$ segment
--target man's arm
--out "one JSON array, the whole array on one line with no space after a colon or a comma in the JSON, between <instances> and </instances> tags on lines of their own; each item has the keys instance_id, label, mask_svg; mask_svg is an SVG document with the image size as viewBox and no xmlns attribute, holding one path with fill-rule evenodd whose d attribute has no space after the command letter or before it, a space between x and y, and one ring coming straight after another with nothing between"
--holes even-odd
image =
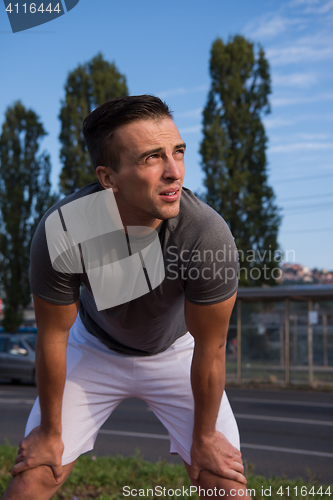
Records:
<instances>
[{"instance_id":1,"label":"man's arm","mask_svg":"<svg viewBox=\"0 0 333 500\"><path fill-rule=\"evenodd\" d=\"M193 438L191 453L191 474L193 479L197 480L201 470L208 470L217 475L245 484L246 480L243 474L244 468L242 464L241 454L215 427L221 400L224 391L225 373L225 355L226 339L230 317L236 298L236 293L229 300L213 305L197 305L185 300L185 317L188 329L195 339L195 345L191 370L191 381L195 407Z\"/></svg>"},{"instance_id":2,"label":"man's arm","mask_svg":"<svg viewBox=\"0 0 333 500\"><path fill-rule=\"evenodd\" d=\"M30 434L20 443L19 454L15 460L16 464L11 473L15 475L25 470L42 465L49 465L52 469L56 480L61 481L62 465L61 461L64 448L61 437L62 426L61 421L62 401L66 375L66 353L69 331L76 318L78 310L78 302L67 306L51 304L34 296L34 301L37 327L38 331L36 349L36 368L38 392L41 411L41 422L40 426L32 430Z\"/></svg>"}]
</instances>

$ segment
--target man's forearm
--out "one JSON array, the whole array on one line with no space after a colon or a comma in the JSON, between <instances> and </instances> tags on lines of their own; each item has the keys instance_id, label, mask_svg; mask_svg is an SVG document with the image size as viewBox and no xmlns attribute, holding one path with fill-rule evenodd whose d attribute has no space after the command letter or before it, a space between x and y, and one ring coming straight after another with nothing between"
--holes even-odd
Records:
<instances>
[{"instance_id":1,"label":"man's forearm","mask_svg":"<svg viewBox=\"0 0 333 500\"><path fill-rule=\"evenodd\" d=\"M246 480L243 474L243 468L240 451L232 445L222 433L215 429L224 388L225 374L225 349L229 320L236 297L235 293L231 298L221 303L205 306L193 304L188 301L185 302L185 315L187 325L195 340L195 345L191 370L191 381L195 407L194 418L193 441L191 451L191 476L194 481L199 480L200 471L207 470L218 476L237 481L245 484Z\"/></svg>"},{"instance_id":2,"label":"man's forearm","mask_svg":"<svg viewBox=\"0 0 333 500\"><path fill-rule=\"evenodd\" d=\"M68 336L71 327L76 319L78 308L78 301L68 306L50 304L34 295L36 322L38 331L36 349L36 367L37 381L41 414L41 421L40 425L32 429L20 444L18 455L15 460L15 465L12 470L13 476L30 469L48 465L52 468L56 481L60 481L62 477L62 456L64 449L64 445L62 441L62 403L66 377L66 360Z\"/></svg>"},{"instance_id":3,"label":"man's forearm","mask_svg":"<svg viewBox=\"0 0 333 500\"><path fill-rule=\"evenodd\" d=\"M36 349L36 363L37 381L41 412L41 428L44 433L61 434L61 421L62 401L66 375L66 363L67 347L69 332L77 316L79 302L66 306L52 304L44 301L34 295L34 300L37 326L38 330Z\"/></svg>"},{"instance_id":4,"label":"man's forearm","mask_svg":"<svg viewBox=\"0 0 333 500\"><path fill-rule=\"evenodd\" d=\"M205 435L214 433L221 400L224 388L225 372L225 351L229 320L236 297L236 293L224 302L210 305L198 305L185 300L185 317L188 328L195 340L195 344L191 370L191 382L195 406L194 431L193 435L196 439Z\"/></svg>"},{"instance_id":5,"label":"man's forearm","mask_svg":"<svg viewBox=\"0 0 333 500\"><path fill-rule=\"evenodd\" d=\"M38 390L41 412L41 428L46 433L61 435L61 420L62 400L66 377L66 361L67 337L60 340L56 339L52 341L42 334L37 343L36 356L36 366Z\"/></svg>"},{"instance_id":6,"label":"man's forearm","mask_svg":"<svg viewBox=\"0 0 333 500\"><path fill-rule=\"evenodd\" d=\"M225 374L225 342L217 349L216 356L199 348L193 355L192 372L191 376L195 407L193 437L191 452L191 473L193 480L198 481L201 470L208 470L214 475L233 480L245 484L246 480L243 474L244 469L239 450L232 445L224 435L215 429L224 388Z\"/></svg>"},{"instance_id":7,"label":"man's forearm","mask_svg":"<svg viewBox=\"0 0 333 500\"><path fill-rule=\"evenodd\" d=\"M224 391L225 373L225 344L223 344L214 355L208 353L204 353L195 347L193 358L191 372L191 381L195 406L193 439L201 439L214 433L221 400Z\"/></svg>"}]
</instances>

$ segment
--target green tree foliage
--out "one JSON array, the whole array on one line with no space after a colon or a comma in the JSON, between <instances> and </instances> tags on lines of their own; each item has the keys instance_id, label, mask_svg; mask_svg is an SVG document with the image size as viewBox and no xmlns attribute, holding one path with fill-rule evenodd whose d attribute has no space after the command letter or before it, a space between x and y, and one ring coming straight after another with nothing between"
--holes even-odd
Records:
<instances>
[{"instance_id":1,"label":"green tree foliage","mask_svg":"<svg viewBox=\"0 0 333 500\"><path fill-rule=\"evenodd\" d=\"M207 192L204 196L206 202L225 218L234 236L240 255L240 284L244 286L251 285L274 284L279 271L271 271L279 266L278 260L282 258L278 249L277 234L280 221L279 211L275 204L274 192L267 182L267 170L266 149L267 139L261 117L265 113L270 112L268 96L271 92L269 66L262 48L255 50L254 45L241 36L234 36L226 44L219 38L212 44L210 63L211 87L203 114L203 139L200 150L202 157L202 167L206 175L204 182Z\"/></svg>"},{"instance_id":2,"label":"green tree foliage","mask_svg":"<svg viewBox=\"0 0 333 500\"><path fill-rule=\"evenodd\" d=\"M23 319L22 309L28 305L31 299L28 275L29 269L29 253L31 240L39 220L43 214L56 200L55 196L50 196L50 162L49 157L45 152L39 153L40 142L46 133L37 115L31 110L27 110L20 102L16 102L12 107L7 108L0 138L0 280L5 308L3 323L4 328L9 331L16 331Z\"/></svg>"},{"instance_id":3,"label":"green tree foliage","mask_svg":"<svg viewBox=\"0 0 333 500\"><path fill-rule=\"evenodd\" d=\"M118 71L115 65L104 60L102 55L98 54L91 61L79 66L73 71L69 73L65 87L66 95L62 105L59 117L61 122L61 132L59 137L62 145L60 156L63 166L60 178L60 188L63 194L67 195L96 180L96 176L92 166L82 132L82 124L85 117L99 105L110 99L128 94L125 76Z\"/></svg>"}]
</instances>

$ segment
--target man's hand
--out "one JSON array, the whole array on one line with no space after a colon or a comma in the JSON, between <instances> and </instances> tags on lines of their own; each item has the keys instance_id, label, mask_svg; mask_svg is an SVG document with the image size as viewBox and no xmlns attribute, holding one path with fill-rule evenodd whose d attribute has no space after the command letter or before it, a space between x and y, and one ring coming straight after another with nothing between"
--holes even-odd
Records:
<instances>
[{"instance_id":1,"label":"man's hand","mask_svg":"<svg viewBox=\"0 0 333 500\"><path fill-rule=\"evenodd\" d=\"M199 441L194 438L191 450L191 479L197 482L201 470L207 470L218 476L237 481L243 484L247 483L246 479L243 475L244 469L241 456L241 452L236 448L226 439L222 433L216 431L213 435L204 438Z\"/></svg>"},{"instance_id":2,"label":"man's hand","mask_svg":"<svg viewBox=\"0 0 333 500\"><path fill-rule=\"evenodd\" d=\"M23 440L20 444L18 455L15 460L15 465L10 473L14 476L26 470L35 468L42 465L46 465L50 466L53 472L56 482L61 482L62 478L62 455L64 450L64 446L60 435L54 435L46 434L40 427L36 427Z\"/></svg>"}]
</instances>

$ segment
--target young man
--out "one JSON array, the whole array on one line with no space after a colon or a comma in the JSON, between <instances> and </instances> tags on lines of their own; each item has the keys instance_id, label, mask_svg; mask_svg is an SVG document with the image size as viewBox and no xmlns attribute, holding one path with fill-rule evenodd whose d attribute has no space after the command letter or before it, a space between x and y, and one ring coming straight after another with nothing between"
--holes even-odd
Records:
<instances>
[{"instance_id":1,"label":"young man","mask_svg":"<svg viewBox=\"0 0 333 500\"><path fill-rule=\"evenodd\" d=\"M2 499L39 500L49 499L67 478L80 454L92 449L99 429L116 406L125 398L135 396L145 400L169 431L172 452L180 454L193 483L202 488L201 498L206 498L205 491L212 488L217 499L229 493L235 498L243 497L246 483L239 445L237 426L224 390L226 336L237 289L237 254L232 236L225 222L215 211L201 202L188 190L183 187L185 145L166 105L154 96L132 96L114 99L100 106L85 118L83 130L98 181L61 200L46 213L37 230L32 244L30 277L38 329L36 361L39 396L31 413L12 473L13 478Z\"/></svg>"}]
</instances>

